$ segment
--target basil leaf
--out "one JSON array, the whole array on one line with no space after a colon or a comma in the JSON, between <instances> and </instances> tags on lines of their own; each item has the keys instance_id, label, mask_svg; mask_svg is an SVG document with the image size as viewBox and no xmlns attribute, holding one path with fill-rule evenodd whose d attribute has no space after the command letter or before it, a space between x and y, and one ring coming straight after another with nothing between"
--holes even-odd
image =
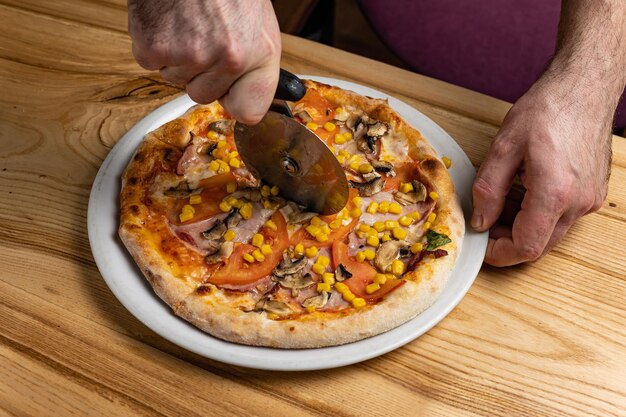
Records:
<instances>
[{"instance_id":1,"label":"basil leaf","mask_svg":"<svg viewBox=\"0 0 626 417\"><path fill-rule=\"evenodd\" d=\"M447 235L438 233L430 229L426 234L427 241L427 245L426 250L431 251L435 249L451 242L451 239Z\"/></svg>"}]
</instances>

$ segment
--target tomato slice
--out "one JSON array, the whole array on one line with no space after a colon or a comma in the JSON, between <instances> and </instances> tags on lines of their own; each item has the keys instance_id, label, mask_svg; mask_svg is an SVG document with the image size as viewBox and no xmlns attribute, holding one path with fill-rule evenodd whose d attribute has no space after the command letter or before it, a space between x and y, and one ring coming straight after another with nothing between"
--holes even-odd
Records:
<instances>
[{"instance_id":1,"label":"tomato slice","mask_svg":"<svg viewBox=\"0 0 626 417\"><path fill-rule=\"evenodd\" d=\"M221 268L209 277L208 282L218 285L228 284L235 285L244 285L253 283L269 275L281 260L285 249L289 247L289 241L286 222L283 216L280 212L275 212L271 218L277 226L277 230L273 230L267 227L263 227L260 232L264 237L265 242L271 246L273 251L270 255L266 255L264 261L251 263L246 262L243 258L245 254L251 252L257 248L254 246L242 243L236 246L232 254Z\"/></svg>"},{"instance_id":2,"label":"tomato slice","mask_svg":"<svg viewBox=\"0 0 626 417\"><path fill-rule=\"evenodd\" d=\"M335 270L341 263L353 276L343 282L356 296L364 299L367 303L372 304L381 300L389 293L403 285L405 281L400 279L388 280L382 285L378 291L370 294L366 293L366 287L374 281L377 271L372 265L366 262L358 262L355 258L348 255L348 246L344 243L340 241L334 241L332 249L332 256L333 266Z\"/></svg>"},{"instance_id":3,"label":"tomato slice","mask_svg":"<svg viewBox=\"0 0 626 417\"><path fill-rule=\"evenodd\" d=\"M386 177L384 191L398 190L401 182L410 182L417 178L417 164L414 162L407 162L409 163L404 163L394 168L396 175L393 177Z\"/></svg>"}]
</instances>

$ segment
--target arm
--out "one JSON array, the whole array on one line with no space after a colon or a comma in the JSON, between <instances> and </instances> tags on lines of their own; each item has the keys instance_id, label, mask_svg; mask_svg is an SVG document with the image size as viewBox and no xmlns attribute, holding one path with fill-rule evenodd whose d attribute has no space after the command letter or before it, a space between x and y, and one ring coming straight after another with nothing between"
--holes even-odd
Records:
<instances>
[{"instance_id":1,"label":"arm","mask_svg":"<svg viewBox=\"0 0 626 417\"><path fill-rule=\"evenodd\" d=\"M129 32L133 41L133 52L139 64L148 70L159 70L164 80L185 86L191 98L198 103L208 103L218 99L228 112L244 123L257 123L266 112L272 100L278 80L281 44L279 28L270 1L264 0L128 0L129 18Z\"/></svg>"},{"instance_id":2,"label":"arm","mask_svg":"<svg viewBox=\"0 0 626 417\"><path fill-rule=\"evenodd\" d=\"M557 50L546 72L510 110L492 144L473 185L474 209L471 224L478 231L491 230L485 262L497 266L505 266L538 259L558 243L577 218L600 208L606 196L611 154L611 128L615 110L626 83L626 2L622 0L563 0ZM515 202L510 191L516 174L526 189L522 198Z\"/></svg>"}]
</instances>

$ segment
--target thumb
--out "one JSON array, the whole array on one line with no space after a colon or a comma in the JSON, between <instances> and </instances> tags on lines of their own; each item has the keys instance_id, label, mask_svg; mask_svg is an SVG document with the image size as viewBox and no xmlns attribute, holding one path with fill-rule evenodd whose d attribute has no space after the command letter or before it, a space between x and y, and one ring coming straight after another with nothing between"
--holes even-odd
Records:
<instances>
[{"instance_id":1,"label":"thumb","mask_svg":"<svg viewBox=\"0 0 626 417\"><path fill-rule=\"evenodd\" d=\"M523 159L523 154L514 141L508 140L506 133L501 130L494 139L485 159L478 172L472 188L473 198L473 214L470 222L472 227L478 231L485 231L493 226L502 212L506 197L512 185L516 173Z\"/></svg>"}]
</instances>

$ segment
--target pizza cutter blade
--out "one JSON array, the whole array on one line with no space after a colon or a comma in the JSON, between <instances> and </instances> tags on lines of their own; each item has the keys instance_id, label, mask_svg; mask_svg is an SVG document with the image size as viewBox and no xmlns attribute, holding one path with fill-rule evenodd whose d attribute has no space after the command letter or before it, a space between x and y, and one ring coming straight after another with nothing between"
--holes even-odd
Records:
<instances>
[{"instance_id":1,"label":"pizza cutter blade","mask_svg":"<svg viewBox=\"0 0 626 417\"><path fill-rule=\"evenodd\" d=\"M348 200L349 188L344 170L328 146L310 130L288 115L270 110L257 125L251 126L236 122L234 129L235 143L242 160L254 176L271 186L278 186L283 197L303 205L311 211L326 215L336 213L344 208ZM281 69L281 78L277 92L277 98L299 100L303 95L285 97L284 87L286 82L294 84L294 78L304 87L300 80Z\"/></svg>"}]
</instances>

